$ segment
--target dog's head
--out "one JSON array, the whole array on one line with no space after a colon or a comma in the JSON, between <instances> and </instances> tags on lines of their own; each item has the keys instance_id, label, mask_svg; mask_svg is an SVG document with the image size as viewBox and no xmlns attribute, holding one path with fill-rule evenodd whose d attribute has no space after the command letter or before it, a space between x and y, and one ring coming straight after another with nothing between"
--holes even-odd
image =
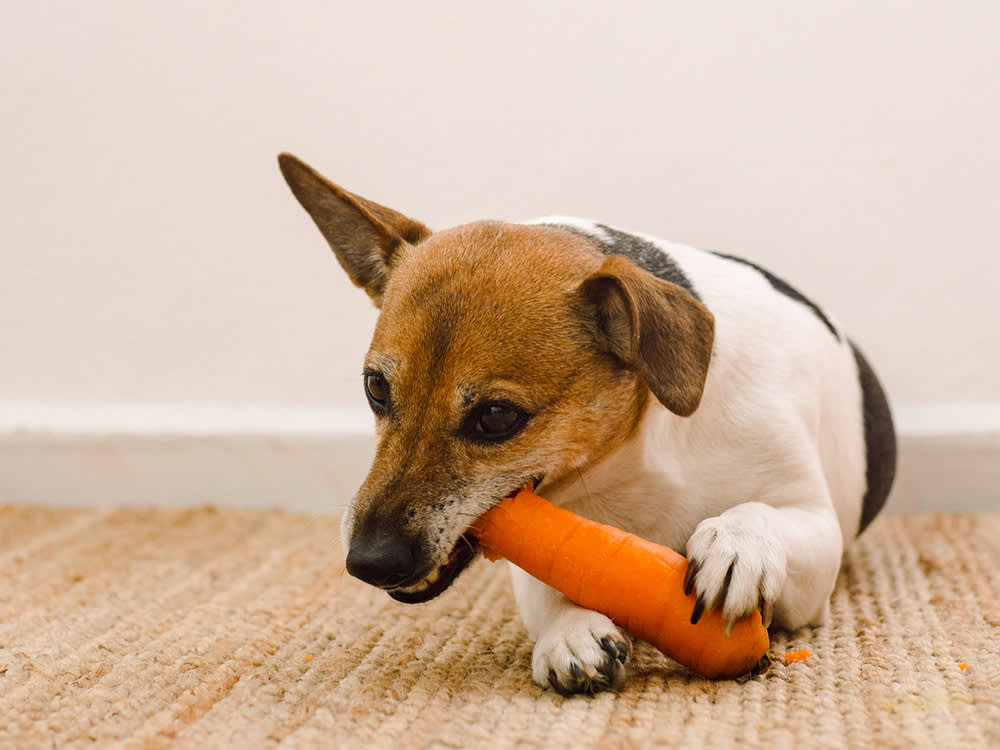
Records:
<instances>
[{"instance_id":1,"label":"dog's head","mask_svg":"<svg viewBox=\"0 0 1000 750\"><path fill-rule=\"evenodd\" d=\"M368 293L381 311L364 365L363 386L377 423L378 445L374 463L344 519L348 571L404 602L426 601L444 590L474 556L476 548L465 532L488 507L528 483L554 488L622 444L635 430L651 393L675 414L690 415L699 403L712 350L712 315L687 291L644 272L623 257L607 257L580 235L549 226L482 222L434 233L420 223L337 187L291 155L283 154L278 161L292 191L314 220L353 282Z\"/></svg>"}]
</instances>

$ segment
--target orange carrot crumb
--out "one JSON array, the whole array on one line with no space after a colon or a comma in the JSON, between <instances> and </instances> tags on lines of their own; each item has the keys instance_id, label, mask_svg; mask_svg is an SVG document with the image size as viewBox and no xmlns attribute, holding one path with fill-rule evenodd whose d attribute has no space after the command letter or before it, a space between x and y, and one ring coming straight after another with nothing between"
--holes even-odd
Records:
<instances>
[{"instance_id":1,"label":"orange carrot crumb","mask_svg":"<svg viewBox=\"0 0 1000 750\"><path fill-rule=\"evenodd\" d=\"M313 658L311 654L307 654L305 657L306 660L310 660Z\"/></svg>"},{"instance_id":2,"label":"orange carrot crumb","mask_svg":"<svg viewBox=\"0 0 1000 750\"><path fill-rule=\"evenodd\" d=\"M963 671L968 668L968 664L966 663L962 663L958 665L958 668Z\"/></svg>"},{"instance_id":3,"label":"orange carrot crumb","mask_svg":"<svg viewBox=\"0 0 1000 750\"><path fill-rule=\"evenodd\" d=\"M784 659L786 664L790 664L806 660L813 655L811 652L805 649L799 649L797 650L790 650L785 652Z\"/></svg>"}]
</instances>

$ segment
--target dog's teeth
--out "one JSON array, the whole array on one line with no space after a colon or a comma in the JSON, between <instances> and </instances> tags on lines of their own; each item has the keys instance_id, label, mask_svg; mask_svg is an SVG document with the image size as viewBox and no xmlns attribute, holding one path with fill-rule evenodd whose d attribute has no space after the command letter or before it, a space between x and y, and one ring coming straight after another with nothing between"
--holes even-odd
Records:
<instances>
[{"instance_id":1,"label":"dog's teeth","mask_svg":"<svg viewBox=\"0 0 1000 750\"><path fill-rule=\"evenodd\" d=\"M411 586L405 587L401 587L399 590L405 593L419 593L429 588L430 584L426 579Z\"/></svg>"},{"instance_id":2,"label":"dog's teeth","mask_svg":"<svg viewBox=\"0 0 1000 750\"><path fill-rule=\"evenodd\" d=\"M424 579L417 583L407 587L400 587L400 591L411 594L416 593L421 593L437 582L440 577L442 568L440 567L434 570Z\"/></svg>"}]
</instances>

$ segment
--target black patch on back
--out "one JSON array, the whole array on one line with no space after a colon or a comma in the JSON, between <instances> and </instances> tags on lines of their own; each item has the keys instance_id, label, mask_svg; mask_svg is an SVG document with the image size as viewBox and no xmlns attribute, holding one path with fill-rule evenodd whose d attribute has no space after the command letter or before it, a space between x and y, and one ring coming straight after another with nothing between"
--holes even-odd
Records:
<instances>
[{"instance_id":1,"label":"black patch on back","mask_svg":"<svg viewBox=\"0 0 1000 750\"><path fill-rule=\"evenodd\" d=\"M608 256L624 256L643 269L659 278L675 284L687 290L697 299L701 299L695 290L691 282L672 258L663 250L647 240L602 224L594 224L599 231L592 234L578 227L562 224L550 224L554 226L569 231L590 241L603 253Z\"/></svg>"},{"instance_id":2,"label":"black patch on back","mask_svg":"<svg viewBox=\"0 0 1000 750\"><path fill-rule=\"evenodd\" d=\"M714 255L740 263L753 268L763 275L776 291L808 307L826 326L839 342L841 336L819 306L810 300L789 284L769 271L750 261L740 257L713 251Z\"/></svg>"},{"instance_id":3,"label":"black patch on back","mask_svg":"<svg viewBox=\"0 0 1000 750\"><path fill-rule=\"evenodd\" d=\"M886 396L875 374L865 358L853 342L849 342L857 364L861 389L866 457L866 478L867 488L864 496L858 531L859 536L884 506L894 480L897 457L897 447L893 422Z\"/></svg>"}]
</instances>

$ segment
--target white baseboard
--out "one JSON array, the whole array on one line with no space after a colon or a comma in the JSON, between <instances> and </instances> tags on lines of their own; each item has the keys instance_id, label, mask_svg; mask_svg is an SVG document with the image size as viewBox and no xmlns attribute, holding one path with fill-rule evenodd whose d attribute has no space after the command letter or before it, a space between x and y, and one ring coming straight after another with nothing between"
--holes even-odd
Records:
<instances>
[{"instance_id":1,"label":"white baseboard","mask_svg":"<svg viewBox=\"0 0 1000 750\"><path fill-rule=\"evenodd\" d=\"M899 462L896 480L889 502L889 509L907 512L940 511L1000 511L1000 404L933 404L900 409L895 416L899 441Z\"/></svg>"},{"instance_id":2,"label":"white baseboard","mask_svg":"<svg viewBox=\"0 0 1000 750\"><path fill-rule=\"evenodd\" d=\"M374 451L373 418L368 410L327 408L307 409L139 405L68 407L53 405L0 403L0 503L29 503L62 506L189 506L207 504L253 507L272 507L316 513L337 511L347 503L367 473Z\"/></svg>"},{"instance_id":3,"label":"white baseboard","mask_svg":"<svg viewBox=\"0 0 1000 750\"><path fill-rule=\"evenodd\" d=\"M150 406L67 406L0 402L0 504L187 506L205 504L282 508L315 513L336 512L348 501L369 469L375 446L372 417L365 409L245 408ZM1000 405L944 404L898 410L897 419L900 447L899 469L888 509L906 512L1000 510Z\"/></svg>"}]
</instances>

